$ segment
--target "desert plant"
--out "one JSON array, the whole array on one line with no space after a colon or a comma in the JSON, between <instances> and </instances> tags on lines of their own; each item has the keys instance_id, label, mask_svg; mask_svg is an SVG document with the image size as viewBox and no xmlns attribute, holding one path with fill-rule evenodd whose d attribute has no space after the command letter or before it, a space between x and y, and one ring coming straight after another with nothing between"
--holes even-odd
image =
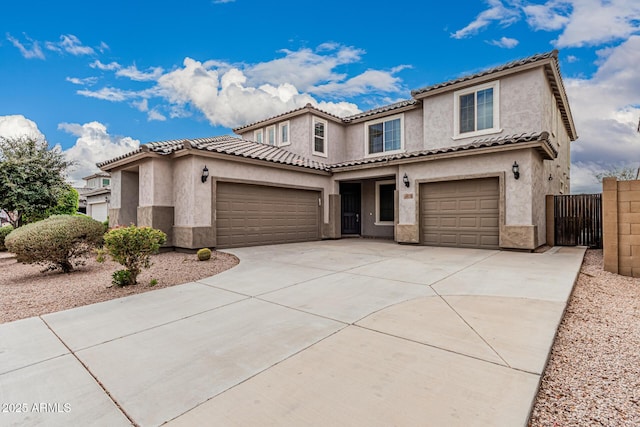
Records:
<instances>
[{"instance_id":1,"label":"desert plant","mask_svg":"<svg viewBox=\"0 0 640 427\"><path fill-rule=\"evenodd\" d=\"M9 225L5 225L5 226L0 227L0 252L5 251L7 250L5 246L5 239L9 233L10 234L13 230L13 226Z\"/></svg>"},{"instance_id":2,"label":"desert plant","mask_svg":"<svg viewBox=\"0 0 640 427\"><path fill-rule=\"evenodd\" d=\"M122 269L123 270L118 270L113 273L112 276L112 284L120 287L130 285L131 283L131 274L128 270Z\"/></svg>"},{"instance_id":3,"label":"desert plant","mask_svg":"<svg viewBox=\"0 0 640 427\"><path fill-rule=\"evenodd\" d=\"M101 245L104 229L101 223L89 217L70 215L54 215L44 220L29 224L16 229L5 238L5 245L8 250L16 254L18 262L29 264L34 263L47 266L45 271L59 269L65 272L71 272L75 266L83 265L87 257L95 247Z\"/></svg>"},{"instance_id":4,"label":"desert plant","mask_svg":"<svg viewBox=\"0 0 640 427\"><path fill-rule=\"evenodd\" d=\"M111 256L113 260L124 266L131 276L129 284L133 285L137 283L137 277L143 268L149 268L151 265L151 255L157 253L162 245L166 240L166 234L159 230L148 227L138 227L132 224L131 226L115 228L107 232L104 236L104 250L99 254L98 261L104 261L104 254L107 253Z\"/></svg>"},{"instance_id":5,"label":"desert plant","mask_svg":"<svg viewBox=\"0 0 640 427\"><path fill-rule=\"evenodd\" d=\"M203 248L197 251L197 257L199 261L205 261L210 259L212 254L212 252L210 249L206 248Z\"/></svg>"},{"instance_id":6,"label":"desert plant","mask_svg":"<svg viewBox=\"0 0 640 427\"><path fill-rule=\"evenodd\" d=\"M154 278L152 278L149 283L149 286L155 286L159 283L158 279Z\"/></svg>"}]
</instances>

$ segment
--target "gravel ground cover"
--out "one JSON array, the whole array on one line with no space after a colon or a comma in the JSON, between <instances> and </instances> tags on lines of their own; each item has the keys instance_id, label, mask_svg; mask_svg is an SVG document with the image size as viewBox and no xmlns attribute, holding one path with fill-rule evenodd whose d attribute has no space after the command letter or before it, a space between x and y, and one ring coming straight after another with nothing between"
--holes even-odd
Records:
<instances>
[{"instance_id":1,"label":"gravel ground cover","mask_svg":"<svg viewBox=\"0 0 640 427\"><path fill-rule=\"evenodd\" d=\"M640 426L640 280L603 271L602 250L588 250L564 317L559 329L534 407L529 426Z\"/></svg>"},{"instance_id":2,"label":"gravel ground cover","mask_svg":"<svg viewBox=\"0 0 640 427\"><path fill-rule=\"evenodd\" d=\"M85 265L68 274L53 272L41 273L43 266L19 264L8 252L0 253L0 298L1 304L0 323L31 317L112 299L194 281L217 274L238 264L238 259L233 255L222 252L214 251L209 261L198 261L196 255L174 252L162 253L152 256L153 264L150 269L144 269L138 277L138 285L122 287L111 286L112 272L124 268L111 260L101 264L90 258ZM149 285L152 279L156 279L159 283L153 286Z\"/></svg>"}]
</instances>

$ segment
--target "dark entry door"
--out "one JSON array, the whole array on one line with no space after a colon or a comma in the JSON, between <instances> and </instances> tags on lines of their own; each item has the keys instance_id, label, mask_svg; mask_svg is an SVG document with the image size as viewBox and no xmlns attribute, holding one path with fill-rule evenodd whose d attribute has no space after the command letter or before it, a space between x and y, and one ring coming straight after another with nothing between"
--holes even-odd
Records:
<instances>
[{"instance_id":1,"label":"dark entry door","mask_svg":"<svg viewBox=\"0 0 640 427\"><path fill-rule=\"evenodd\" d=\"M342 223L341 230L342 234L361 234L361 187L360 183L341 183L340 186L341 201Z\"/></svg>"}]
</instances>

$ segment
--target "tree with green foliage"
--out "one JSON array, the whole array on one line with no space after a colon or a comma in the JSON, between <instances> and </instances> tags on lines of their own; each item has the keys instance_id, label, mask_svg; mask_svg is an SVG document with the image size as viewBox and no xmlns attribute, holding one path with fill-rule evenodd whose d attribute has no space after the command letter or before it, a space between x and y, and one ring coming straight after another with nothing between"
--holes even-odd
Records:
<instances>
[{"instance_id":1,"label":"tree with green foliage","mask_svg":"<svg viewBox=\"0 0 640 427\"><path fill-rule=\"evenodd\" d=\"M40 218L49 209L54 208L58 203L63 192L69 186L65 182L65 174L67 169L72 163L67 161L61 150L57 147L49 147L47 142L24 136L19 138L8 138L0 137L0 208L9 214L9 222L16 228L20 227L24 222L25 217Z\"/></svg>"},{"instance_id":2,"label":"tree with green foliage","mask_svg":"<svg viewBox=\"0 0 640 427\"><path fill-rule=\"evenodd\" d=\"M602 182L603 178L610 177L615 177L619 181L624 181L633 180L637 179L638 173L638 169L631 167L625 167L619 168L614 166L612 169L599 173L595 174L595 176L599 182Z\"/></svg>"},{"instance_id":3,"label":"tree with green foliage","mask_svg":"<svg viewBox=\"0 0 640 427\"><path fill-rule=\"evenodd\" d=\"M54 215L74 215L78 212L79 204L79 192L69 184L65 184L65 186L58 189L59 194L57 204L54 206L42 212L29 213L29 214L23 216L23 223L30 223L42 220Z\"/></svg>"}]
</instances>

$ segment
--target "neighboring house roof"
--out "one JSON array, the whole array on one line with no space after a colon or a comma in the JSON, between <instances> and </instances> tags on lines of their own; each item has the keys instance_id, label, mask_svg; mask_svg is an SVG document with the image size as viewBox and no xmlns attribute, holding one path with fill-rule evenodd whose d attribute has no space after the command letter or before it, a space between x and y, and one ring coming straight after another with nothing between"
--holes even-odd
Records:
<instances>
[{"instance_id":1,"label":"neighboring house roof","mask_svg":"<svg viewBox=\"0 0 640 427\"><path fill-rule=\"evenodd\" d=\"M281 148L263 143L244 140L233 136L220 136L208 138L201 138L189 140L175 140L155 142L144 144L137 150L110 160L97 164L101 168L113 164L120 160L145 152L151 152L162 155L167 155L179 150L185 149L190 150L192 149L265 161L287 165L302 167L322 171L328 171L328 166L323 163L311 160Z\"/></svg>"},{"instance_id":2,"label":"neighboring house roof","mask_svg":"<svg viewBox=\"0 0 640 427\"><path fill-rule=\"evenodd\" d=\"M104 186L106 187L101 187L87 192L83 194L83 196L88 197L95 196L103 194L108 194L112 191L111 190L109 186Z\"/></svg>"},{"instance_id":3,"label":"neighboring house roof","mask_svg":"<svg viewBox=\"0 0 640 427\"><path fill-rule=\"evenodd\" d=\"M110 174L106 172L102 172L102 171L93 174L86 177L82 178L83 180L87 181L91 179L101 177L106 177L104 178L110 177Z\"/></svg>"},{"instance_id":4,"label":"neighboring house roof","mask_svg":"<svg viewBox=\"0 0 640 427\"><path fill-rule=\"evenodd\" d=\"M529 143L538 143L540 151L544 152L546 158L556 157L558 153L549 140L549 134L545 132L524 134L482 139L478 139L468 144L457 146L445 147L383 156L379 156L351 161L331 165L331 170L335 170L348 167L379 163L388 163L395 160L402 160L414 158L419 158L437 155L460 153L468 151L474 151L480 149Z\"/></svg>"}]
</instances>

